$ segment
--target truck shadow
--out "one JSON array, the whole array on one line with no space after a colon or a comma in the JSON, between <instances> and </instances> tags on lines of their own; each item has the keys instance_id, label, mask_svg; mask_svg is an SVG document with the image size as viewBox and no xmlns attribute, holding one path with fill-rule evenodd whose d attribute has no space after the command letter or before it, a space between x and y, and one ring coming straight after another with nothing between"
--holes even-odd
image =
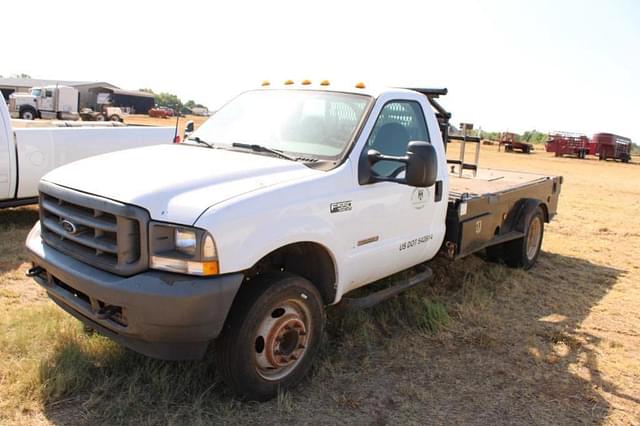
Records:
<instances>
[{"instance_id":1,"label":"truck shadow","mask_svg":"<svg viewBox=\"0 0 640 426\"><path fill-rule=\"evenodd\" d=\"M361 423L423 422L475 424L604 423L613 409L602 391L631 404L640 404L640 398L627 394L601 373L599 351L609 342L580 326L625 271L595 264L583 259L543 252L537 267L528 272L516 271L472 257L453 264L440 258L432 263L436 279L367 311L344 311L329 309L329 333L312 377L295 390L263 404L234 401L216 375L211 353L204 362L173 363L151 360L103 341L103 352L96 351L98 337L68 339L58 344L51 358L42 363L40 375L45 383L65 383L56 395L44 390L45 414L50 421L61 424L128 423L139 421L150 423L239 422L243 423L297 421L316 423L352 422ZM435 333L416 318L424 307L435 301L447 306L449 319Z\"/></svg>"},{"instance_id":2,"label":"truck shadow","mask_svg":"<svg viewBox=\"0 0 640 426\"><path fill-rule=\"evenodd\" d=\"M0 252L3 256L0 260L0 274L12 271L20 267L23 262L27 261L27 257L24 245L27 236L36 221L39 220L37 207L32 206L18 208L0 209Z\"/></svg>"}]
</instances>

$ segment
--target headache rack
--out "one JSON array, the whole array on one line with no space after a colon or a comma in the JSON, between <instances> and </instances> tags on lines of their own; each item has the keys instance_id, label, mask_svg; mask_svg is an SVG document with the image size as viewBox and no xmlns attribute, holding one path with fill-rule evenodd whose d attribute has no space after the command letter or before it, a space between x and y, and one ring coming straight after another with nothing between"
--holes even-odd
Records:
<instances>
[{"instance_id":1,"label":"headache rack","mask_svg":"<svg viewBox=\"0 0 640 426\"><path fill-rule=\"evenodd\" d=\"M447 163L452 165L452 171L456 171L456 166L458 174L461 178L464 170L472 170L474 178L477 174L478 170L481 138L467 135L468 128L462 129L463 135L450 135L449 132L451 113L447 111L441 106L437 100L440 96L444 96L448 94L448 88L405 88L425 95L435 111L446 150L449 142L452 140L460 141L460 151L458 159L448 159ZM466 143L475 143L474 162L470 163L465 161Z\"/></svg>"}]
</instances>

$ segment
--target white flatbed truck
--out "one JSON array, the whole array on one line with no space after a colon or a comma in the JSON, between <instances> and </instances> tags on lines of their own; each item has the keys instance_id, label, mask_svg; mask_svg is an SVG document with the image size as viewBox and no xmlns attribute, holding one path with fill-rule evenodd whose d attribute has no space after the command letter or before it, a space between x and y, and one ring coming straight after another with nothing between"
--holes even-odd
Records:
<instances>
[{"instance_id":1,"label":"white flatbed truck","mask_svg":"<svg viewBox=\"0 0 640 426\"><path fill-rule=\"evenodd\" d=\"M91 158L53 170L40 181L40 222L31 230L26 243L34 265L28 272L62 308L93 329L138 352L161 359L200 359L212 342L220 375L235 393L252 400L266 400L299 382L308 372L321 340L325 322L325 306L340 303L353 307L368 307L426 280L432 274L427 263L440 253L455 259L484 249L513 267L531 268L535 263L542 244L544 224L556 214L562 177L483 170L463 160L446 160L449 115L437 101L447 89L370 89L363 86L334 88L325 81L319 84L268 86L242 93L223 107L182 144L143 148ZM351 291L408 268L417 271L410 280L357 300L344 296Z\"/></svg>"}]
</instances>

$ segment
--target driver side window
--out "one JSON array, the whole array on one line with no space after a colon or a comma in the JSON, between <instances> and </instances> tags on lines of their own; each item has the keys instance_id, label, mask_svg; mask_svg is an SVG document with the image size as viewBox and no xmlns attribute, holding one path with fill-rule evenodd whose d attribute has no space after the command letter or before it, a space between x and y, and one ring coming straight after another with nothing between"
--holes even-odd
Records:
<instances>
[{"instance_id":1,"label":"driver side window","mask_svg":"<svg viewBox=\"0 0 640 426\"><path fill-rule=\"evenodd\" d=\"M422 109L419 103L415 101L406 101L391 101L384 106L379 115L367 142L367 149L375 149L384 155L399 156L405 156L409 141L423 141L430 142ZM373 165L372 169L378 176L395 177L404 169L404 164L396 161L382 160Z\"/></svg>"}]
</instances>

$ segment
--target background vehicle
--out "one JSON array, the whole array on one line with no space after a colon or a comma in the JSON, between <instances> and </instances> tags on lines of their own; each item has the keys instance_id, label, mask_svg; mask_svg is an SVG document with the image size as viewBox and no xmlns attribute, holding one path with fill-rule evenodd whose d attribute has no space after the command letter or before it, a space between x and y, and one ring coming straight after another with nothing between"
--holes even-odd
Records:
<instances>
[{"instance_id":1,"label":"background vehicle","mask_svg":"<svg viewBox=\"0 0 640 426\"><path fill-rule=\"evenodd\" d=\"M148 112L149 117L163 118L167 118L175 116L175 113L173 109L165 107L153 107L155 108L151 108Z\"/></svg>"},{"instance_id":2,"label":"background vehicle","mask_svg":"<svg viewBox=\"0 0 640 426\"><path fill-rule=\"evenodd\" d=\"M545 147L547 152L554 152L556 157L566 155L574 155L578 158L586 159L586 155L595 155L601 160L613 159L628 163L631 159L631 153L632 141L628 138L621 136L608 133L597 133L590 139L584 135L575 134L563 132L558 132L550 135Z\"/></svg>"},{"instance_id":3,"label":"background vehicle","mask_svg":"<svg viewBox=\"0 0 640 426\"><path fill-rule=\"evenodd\" d=\"M28 272L62 308L96 330L141 353L162 359L191 359L201 357L213 339L220 374L233 391L250 399L265 400L298 383L307 373L321 342L325 321L324 306L340 303L351 308L366 308L427 280L433 274L426 263L440 253L454 260L486 249L489 258L527 269L535 265L542 243L545 225L556 213L562 177L482 169L475 163L446 159L450 114L436 101L447 89L367 89L360 83L353 88L330 88L328 82L296 88L289 80L284 86L245 92L230 102L192 134L185 144L153 147L96 157L62 167L46 175L39 184L41 221L32 229L26 243L34 266ZM403 270L409 270L409 280L357 299L346 297L349 292ZM479 144L479 137L458 136L454 139Z\"/></svg>"},{"instance_id":4,"label":"background vehicle","mask_svg":"<svg viewBox=\"0 0 640 426\"><path fill-rule=\"evenodd\" d=\"M79 114L82 120L89 121L108 121L123 122L123 117L127 114L119 107L115 107L107 105L102 105L101 111L95 111L89 108L83 108Z\"/></svg>"},{"instance_id":5,"label":"background vehicle","mask_svg":"<svg viewBox=\"0 0 640 426\"><path fill-rule=\"evenodd\" d=\"M38 182L44 174L61 165L94 155L131 148L168 143L172 142L174 131L172 127L71 127L29 128L13 128L4 100L0 101L0 208L37 203Z\"/></svg>"},{"instance_id":6,"label":"background vehicle","mask_svg":"<svg viewBox=\"0 0 640 426\"><path fill-rule=\"evenodd\" d=\"M632 144L630 139L622 136L608 133L598 133L593 135L591 143L593 144L594 152L598 155L600 160L615 159L627 163L631 160L631 150Z\"/></svg>"},{"instance_id":7,"label":"background vehicle","mask_svg":"<svg viewBox=\"0 0 640 426\"><path fill-rule=\"evenodd\" d=\"M550 134L546 143L545 144L545 151L555 153L556 158L566 155L573 155L584 160L588 154L594 155L595 153L594 146L586 135L564 132L555 132L557 133Z\"/></svg>"},{"instance_id":8,"label":"background vehicle","mask_svg":"<svg viewBox=\"0 0 640 426\"><path fill-rule=\"evenodd\" d=\"M9 98L10 105L9 108L12 117L32 120L37 118L69 120L76 120L79 118L78 113L78 92L74 87L51 85L40 87L33 87L30 94L22 93L12 93Z\"/></svg>"},{"instance_id":9,"label":"background vehicle","mask_svg":"<svg viewBox=\"0 0 640 426\"><path fill-rule=\"evenodd\" d=\"M518 141L516 134L508 132L503 132L500 139L498 148L504 146L505 152L519 151L523 153L528 154L532 152L534 148L532 144L526 142Z\"/></svg>"}]
</instances>

